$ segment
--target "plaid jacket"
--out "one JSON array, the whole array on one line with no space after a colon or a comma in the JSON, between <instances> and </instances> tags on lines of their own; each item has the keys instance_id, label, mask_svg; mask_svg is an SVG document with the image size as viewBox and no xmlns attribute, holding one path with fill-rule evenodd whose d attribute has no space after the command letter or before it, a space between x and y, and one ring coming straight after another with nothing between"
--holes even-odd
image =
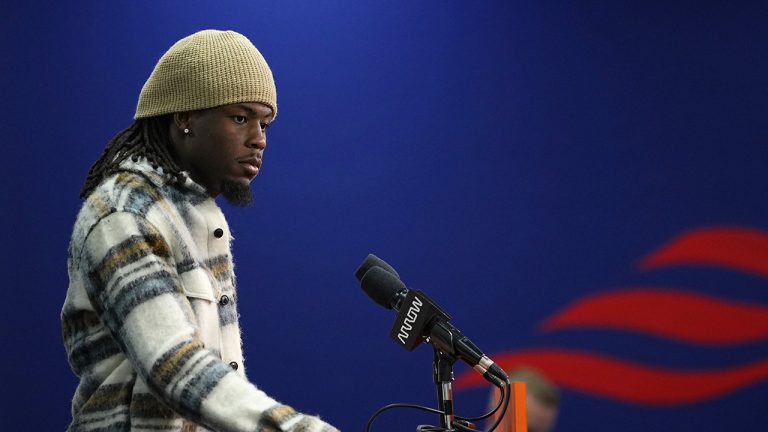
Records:
<instances>
[{"instance_id":1,"label":"plaid jacket","mask_svg":"<svg viewBox=\"0 0 768 432\"><path fill-rule=\"evenodd\" d=\"M221 210L203 188L187 178L184 185L176 185L143 161L136 163L128 161L123 164L124 170L103 181L88 197L77 218L68 253L69 286L61 317L64 342L72 370L81 378L73 399L71 431L274 431L330 431L335 429L315 417L302 415L268 397L246 379L241 344L229 230Z\"/></svg>"}]
</instances>

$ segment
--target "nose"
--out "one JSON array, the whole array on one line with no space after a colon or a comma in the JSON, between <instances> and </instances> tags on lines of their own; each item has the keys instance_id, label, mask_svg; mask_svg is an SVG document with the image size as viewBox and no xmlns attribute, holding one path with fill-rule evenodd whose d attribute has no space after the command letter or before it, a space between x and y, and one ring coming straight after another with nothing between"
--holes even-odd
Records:
<instances>
[{"instance_id":1,"label":"nose","mask_svg":"<svg viewBox=\"0 0 768 432\"><path fill-rule=\"evenodd\" d=\"M266 135L265 131L261 127L261 125L257 124L249 135L247 143L247 147L254 149L264 150L266 146Z\"/></svg>"}]
</instances>

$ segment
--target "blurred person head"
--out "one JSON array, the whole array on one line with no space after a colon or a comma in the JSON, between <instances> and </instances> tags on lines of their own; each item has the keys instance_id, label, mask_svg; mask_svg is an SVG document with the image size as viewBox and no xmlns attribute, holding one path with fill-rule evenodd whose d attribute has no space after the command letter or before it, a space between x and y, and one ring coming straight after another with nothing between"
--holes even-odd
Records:
<instances>
[{"instance_id":1,"label":"blurred person head","mask_svg":"<svg viewBox=\"0 0 768 432\"><path fill-rule=\"evenodd\" d=\"M524 366L509 370L509 382L526 382L526 411L528 432L549 432L554 430L560 404L560 391L548 378L534 368ZM511 432L514 423L510 409L508 408L506 417L496 429L500 432ZM495 407L498 403L498 392L494 389L491 399L491 407Z\"/></svg>"}]
</instances>

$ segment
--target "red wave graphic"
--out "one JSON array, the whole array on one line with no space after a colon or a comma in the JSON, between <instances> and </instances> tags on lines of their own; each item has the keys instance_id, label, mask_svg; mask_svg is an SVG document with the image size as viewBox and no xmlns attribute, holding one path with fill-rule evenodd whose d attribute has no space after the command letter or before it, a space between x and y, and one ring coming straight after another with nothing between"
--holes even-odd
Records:
<instances>
[{"instance_id":1,"label":"red wave graphic","mask_svg":"<svg viewBox=\"0 0 768 432\"><path fill-rule=\"evenodd\" d=\"M768 307L722 299L676 290L650 287L618 290L582 298L542 323L540 328L546 331L577 327L605 327L643 332L671 339L694 343L723 345L768 340Z\"/></svg>"},{"instance_id":2,"label":"red wave graphic","mask_svg":"<svg viewBox=\"0 0 768 432\"><path fill-rule=\"evenodd\" d=\"M498 364L507 370L523 365L537 368L556 384L573 390L636 404L665 406L688 404L718 397L764 379L768 377L768 359L732 368L707 370L683 370L655 367L581 351L558 349L539 349L508 352L494 356ZM475 370L468 370L457 377L455 385L458 390L484 386L488 384Z\"/></svg>"},{"instance_id":3,"label":"red wave graphic","mask_svg":"<svg viewBox=\"0 0 768 432\"><path fill-rule=\"evenodd\" d=\"M755 274L764 277L768 277L768 233L759 230L737 227L718 227L697 229L683 234L658 250L643 259L637 266L641 269L648 269L665 266L685 264L699 264L719 266Z\"/></svg>"}]
</instances>

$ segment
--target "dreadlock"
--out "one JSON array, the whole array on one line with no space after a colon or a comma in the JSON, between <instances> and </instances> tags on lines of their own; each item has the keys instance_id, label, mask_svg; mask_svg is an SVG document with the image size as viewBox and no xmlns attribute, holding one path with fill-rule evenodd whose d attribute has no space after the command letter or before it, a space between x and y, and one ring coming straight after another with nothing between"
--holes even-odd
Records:
<instances>
[{"instance_id":1,"label":"dreadlock","mask_svg":"<svg viewBox=\"0 0 768 432\"><path fill-rule=\"evenodd\" d=\"M80 193L81 198L87 197L98 185L102 180L119 171L119 165L129 157L135 162L142 158L146 158L153 168L161 167L165 173L172 175L177 182L182 180L181 170L169 152L170 137L168 127L172 114L158 116L137 119L131 126L120 132L108 142L100 156L90 169Z\"/></svg>"}]
</instances>

